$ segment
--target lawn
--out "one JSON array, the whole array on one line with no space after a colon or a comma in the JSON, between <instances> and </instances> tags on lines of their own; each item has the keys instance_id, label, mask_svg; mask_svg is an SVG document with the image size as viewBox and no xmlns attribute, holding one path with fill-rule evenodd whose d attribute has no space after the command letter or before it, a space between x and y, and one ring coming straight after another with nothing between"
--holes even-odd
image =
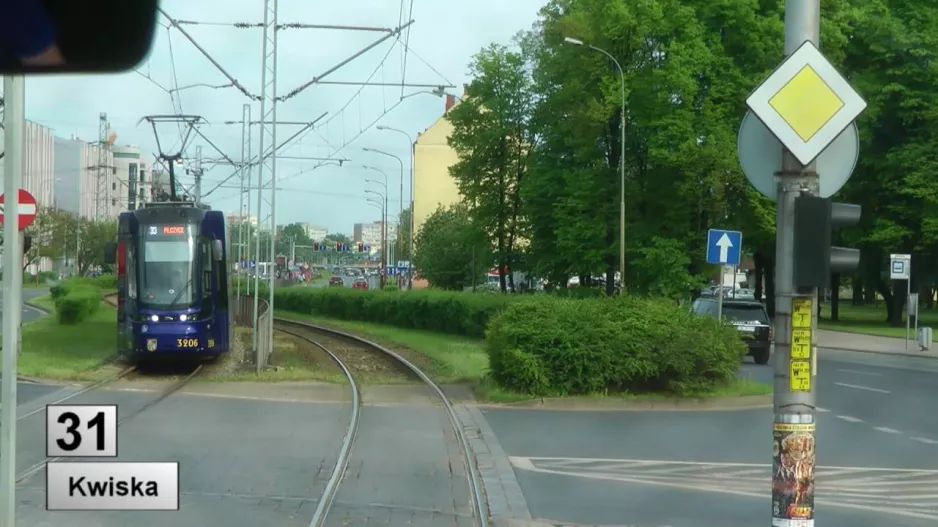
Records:
<instances>
[{"instance_id":1,"label":"lawn","mask_svg":"<svg viewBox=\"0 0 938 527\"><path fill-rule=\"evenodd\" d=\"M488 360L483 341L469 338L423 331L403 329L391 326L370 323L356 322L277 311L277 316L296 320L300 320L357 334L388 347L403 347L427 356L434 363L434 371L429 372L438 382L445 383L468 382L480 382L488 372Z\"/></svg>"},{"instance_id":2,"label":"lawn","mask_svg":"<svg viewBox=\"0 0 938 527\"><path fill-rule=\"evenodd\" d=\"M887 337L904 338L906 334L904 317L902 327L891 327L886 321L886 308L881 301L878 305L853 306L849 300L839 302L839 320L835 322L830 320L830 305L826 303L822 306L822 311L818 323L819 329L863 334ZM922 308L920 310L919 327L938 327L938 310L929 310Z\"/></svg>"},{"instance_id":3,"label":"lawn","mask_svg":"<svg viewBox=\"0 0 938 527\"><path fill-rule=\"evenodd\" d=\"M18 374L27 377L48 379L97 380L112 373L99 367L116 356L116 313L113 307L103 304L98 312L86 321L76 325L59 325L53 315L46 316L23 327L23 342L22 353L18 362ZM42 296L30 302L51 310L53 306L50 296Z\"/></svg>"}]
</instances>

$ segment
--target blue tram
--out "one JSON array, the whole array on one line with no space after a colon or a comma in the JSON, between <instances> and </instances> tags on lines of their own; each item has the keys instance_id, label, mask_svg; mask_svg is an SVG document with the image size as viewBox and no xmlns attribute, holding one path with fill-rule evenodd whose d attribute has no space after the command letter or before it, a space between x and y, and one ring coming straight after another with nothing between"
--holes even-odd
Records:
<instances>
[{"instance_id":1,"label":"blue tram","mask_svg":"<svg viewBox=\"0 0 938 527\"><path fill-rule=\"evenodd\" d=\"M222 212L199 207L190 202L174 202L146 203L141 209L120 213L117 244L108 244L108 260L118 265L118 350L121 355L137 358L159 355L215 358L230 351L234 338L231 306L233 302L229 285L228 246L226 223Z\"/></svg>"}]
</instances>

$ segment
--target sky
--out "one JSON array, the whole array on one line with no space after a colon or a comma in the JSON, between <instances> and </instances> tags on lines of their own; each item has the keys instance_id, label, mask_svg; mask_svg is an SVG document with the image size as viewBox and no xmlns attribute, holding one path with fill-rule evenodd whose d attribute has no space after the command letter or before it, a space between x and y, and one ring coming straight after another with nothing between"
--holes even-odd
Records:
<instances>
[{"instance_id":1,"label":"sky","mask_svg":"<svg viewBox=\"0 0 938 527\"><path fill-rule=\"evenodd\" d=\"M278 22L392 28L411 18L414 22L400 39L388 39L327 76L323 81L398 83L395 87L356 86L315 84L277 105L277 121L309 122L328 112L315 128L280 150L280 156L346 159L342 168L329 163L311 171L320 161L297 159L277 160L276 224L303 222L350 234L354 223L380 220L380 210L368 205L366 187L383 193L381 186L365 182L365 178L383 180L382 174L361 167L370 166L387 173L391 214L399 208L400 166L394 158L363 151L366 147L390 153L403 159L405 209L410 195L410 142L403 134L375 129L377 124L399 129L414 137L441 118L446 100L428 93L432 88L401 88L402 77L407 83L452 86L447 92L461 96L472 56L491 42L509 44L516 33L530 28L545 0L474 0L467 3L437 0L279 0ZM223 121L241 121L243 104L251 104L252 120L260 120L260 106L235 88L213 88L230 82L182 33L161 16L150 56L133 71L112 75L35 76L27 80L26 118L52 128L58 136L97 141L99 113L106 112L118 145L136 145L152 157L158 150L152 126L139 120L144 116L183 113L204 118L200 131L230 159L241 159L241 124L226 125ZM226 24L263 22L263 0L162 0L162 8L171 18L201 23L181 26L206 52L252 94L261 92L262 28L239 29ZM312 29L286 29L278 32L277 93L287 94L377 41L383 34L377 32ZM239 181L231 166L209 162L223 157L214 147L193 133L184 155L191 160L200 144L204 162L203 198L211 207L235 214L239 207ZM156 129L165 154L180 149L180 130L175 124L163 124ZM277 128L278 144L299 128L284 124ZM252 130L252 154L258 153L259 127ZM250 214L257 215L255 191ZM261 220L271 213L265 201ZM193 180L185 175L181 180L187 187ZM165 89L182 88L172 97ZM251 179L256 188L256 170Z\"/></svg>"}]
</instances>

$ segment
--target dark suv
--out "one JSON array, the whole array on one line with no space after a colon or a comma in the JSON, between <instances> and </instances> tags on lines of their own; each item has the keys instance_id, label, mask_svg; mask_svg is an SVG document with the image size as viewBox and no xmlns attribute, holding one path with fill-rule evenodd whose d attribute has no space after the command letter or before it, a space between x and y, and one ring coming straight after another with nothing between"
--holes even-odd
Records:
<instances>
[{"instance_id":1,"label":"dark suv","mask_svg":"<svg viewBox=\"0 0 938 527\"><path fill-rule=\"evenodd\" d=\"M770 320L764 306L760 302L743 300L723 299L722 319L735 327L749 347L749 352L757 364L767 364L770 357L770 348L772 340L772 329ZM718 307L718 298L701 297L693 303L693 312L698 315L716 318Z\"/></svg>"}]
</instances>

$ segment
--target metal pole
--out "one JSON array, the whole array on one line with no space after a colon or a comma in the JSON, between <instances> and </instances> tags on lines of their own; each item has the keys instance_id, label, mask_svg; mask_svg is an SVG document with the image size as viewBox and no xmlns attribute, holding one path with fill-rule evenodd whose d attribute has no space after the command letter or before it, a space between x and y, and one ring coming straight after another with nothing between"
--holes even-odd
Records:
<instances>
[{"instance_id":1,"label":"metal pole","mask_svg":"<svg viewBox=\"0 0 938 527\"><path fill-rule=\"evenodd\" d=\"M625 270L626 262L625 239L626 217L625 186L626 186L625 171L625 156L626 98L625 77L624 72L618 62L613 59L620 73L621 91L620 130L620 213L620 235L619 240L620 246L619 250L620 266L620 294L625 293Z\"/></svg>"},{"instance_id":2,"label":"metal pole","mask_svg":"<svg viewBox=\"0 0 938 527\"><path fill-rule=\"evenodd\" d=\"M269 36L272 46L271 55L271 115L270 120L273 124L271 126L271 169L271 198L270 202L271 208L270 216L271 232L270 248L272 267L275 266L276 260L275 249L276 245L276 229L277 153L276 149L277 141L277 47L278 33L277 29L278 11L278 0L268 0L271 8L269 12L271 26L267 26L274 33ZM270 285L269 290L268 333L268 353L273 353L274 337L274 309L275 275L272 271L269 276ZM262 114L261 120L267 120L266 116ZM269 15L265 14L265 18Z\"/></svg>"},{"instance_id":3,"label":"metal pole","mask_svg":"<svg viewBox=\"0 0 938 527\"><path fill-rule=\"evenodd\" d=\"M249 162L251 158L251 129L249 124L244 137L243 149L246 157L242 157L242 169L244 173L245 186L247 195L246 206L242 211L242 229L245 229L244 215L248 217L246 228L245 240L246 246L246 260L249 264L253 260L252 249L252 244L253 226L250 221L251 199L251 192ZM251 114L251 106L248 104L243 104L243 120L249 122ZM252 286L250 276L246 284L246 295L250 297Z\"/></svg>"},{"instance_id":4,"label":"metal pole","mask_svg":"<svg viewBox=\"0 0 938 527\"><path fill-rule=\"evenodd\" d=\"M911 288L911 278L906 280L907 285L906 308L906 327L905 348L907 351L910 335L910 325L912 312L910 300Z\"/></svg>"},{"instance_id":5,"label":"metal pole","mask_svg":"<svg viewBox=\"0 0 938 527\"><path fill-rule=\"evenodd\" d=\"M789 483L780 467L781 450L788 443L786 439L794 435L800 437L798 443L811 450L802 471L813 476L815 465L814 448L815 444L816 396L813 387L816 373L817 333L817 311L813 305L817 298L817 288L795 290L793 277L794 219L794 202L805 187L813 195L818 195L819 185L814 163L804 166L788 151L784 151L782 170L777 174L779 178L777 206L775 331L774 336L774 358L773 489L782 489ZM819 46L820 0L789 0L785 7L785 54L789 55L808 40ZM773 490L772 507L773 526L799 520L804 524L813 524L814 512L814 485L799 485L795 499L787 493ZM811 334L810 361L793 357L791 345L793 328L802 334L807 330ZM792 379L791 370L809 365L807 378Z\"/></svg>"},{"instance_id":6,"label":"metal pole","mask_svg":"<svg viewBox=\"0 0 938 527\"><path fill-rule=\"evenodd\" d=\"M239 269L239 275L243 270L244 255L245 234L245 224L244 220L245 212L245 194L246 180L245 169L246 143L247 132L249 127L247 120L243 120L246 122L242 126L241 164L239 168L240 176L239 210L238 219L238 243L237 258ZM240 300L241 292L241 280L239 279L236 286L236 294ZM249 105L243 104L243 113L247 111Z\"/></svg>"},{"instance_id":7,"label":"metal pole","mask_svg":"<svg viewBox=\"0 0 938 527\"><path fill-rule=\"evenodd\" d=\"M2 329L3 358L2 369L2 406L0 410L0 499L2 503L2 527L15 527L15 506L16 436L17 366L22 294L22 255L21 234L18 229L18 192L21 185L24 149L25 115L25 79L21 76L6 76L4 80L4 129L4 158L3 191L5 198L3 233L3 294Z\"/></svg>"},{"instance_id":8,"label":"metal pole","mask_svg":"<svg viewBox=\"0 0 938 527\"><path fill-rule=\"evenodd\" d=\"M723 299L725 292L724 288L725 276L725 266L721 265L720 272L719 292L718 296L717 311L717 320L722 322L723 303Z\"/></svg>"},{"instance_id":9,"label":"metal pole","mask_svg":"<svg viewBox=\"0 0 938 527\"><path fill-rule=\"evenodd\" d=\"M415 155L416 141L411 141L411 167L410 190L409 239L408 264L408 290L412 290L413 282L413 265L415 232L414 234L415 218L414 208L415 198Z\"/></svg>"},{"instance_id":10,"label":"metal pole","mask_svg":"<svg viewBox=\"0 0 938 527\"><path fill-rule=\"evenodd\" d=\"M202 149L201 145L196 145L196 167L194 171L195 183L195 187L194 191L195 195L195 204L201 204L201 194L202 172Z\"/></svg>"}]
</instances>

